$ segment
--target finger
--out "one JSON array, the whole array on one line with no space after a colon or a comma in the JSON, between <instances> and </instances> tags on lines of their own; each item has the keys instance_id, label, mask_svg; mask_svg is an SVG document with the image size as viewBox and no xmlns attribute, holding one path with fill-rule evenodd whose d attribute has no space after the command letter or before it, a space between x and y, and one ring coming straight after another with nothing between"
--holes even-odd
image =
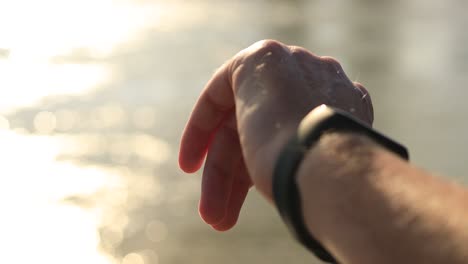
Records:
<instances>
[{"instance_id":1,"label":"finger","mask_svg":"<svg viewBox=\"0 0 468 264\"><path fill-rule=\"evenodd\" d=\"M215 229L219 231L225 231L231 229L237 222L241 209L252 183L248 174L245 164L242 159L242 161L239 172L234 176L234 180L233 185L229 199L225 216L222 220L223 221L211 226Z\"/></svg>"},{"instance_id":2,"label":"finger","mask_svg":"<svg viewBox=\"0 0 468 264\"><path fill-rule=\"evenodd\" d=\"M235 112L230 113L230 120L223 123L223 124L217 132L209 148L206 162L203 174L201 196L199 207L200 214L206 223L211 224L218 224L225 216L229 200L231 194L234 176L237 172L241 158L241 149L237 131L235 127Z\"/></svg>"},{"instance_id":3,"label":"finger","mask_svg":"<svg viewBox=\"0 0 468 264\"><path fill-rule=\"evenodd\" d=\"M202 164L211 140L216 131L227 112L234 107L233 93L231 87L229 78L229 68L226 63L217 71L209 82L200 96L193 110L185 129L182 137L179 155L179 167L186 172L193 172L198 170Z\"/></svg>"},{"instance_id":4,"label":"finger","mask_svg":"<svg viewBox=\"0 0 468 264\"><path fill-rule=\"evenodd\" d=\"M353 85L361 91L361 101L362 99L365 103L366 107L366 112L367 120L370 125L372 125L374 118L374 114L372 101L370 95L368 91L363 85L358 82L354 82Z\"/></svg>"}]
</instances>

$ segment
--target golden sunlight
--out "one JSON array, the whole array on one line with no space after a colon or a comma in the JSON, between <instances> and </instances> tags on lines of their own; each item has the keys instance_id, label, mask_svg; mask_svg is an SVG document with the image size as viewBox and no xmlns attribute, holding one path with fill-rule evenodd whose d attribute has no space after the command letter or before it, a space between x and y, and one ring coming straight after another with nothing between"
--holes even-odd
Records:
<instances>
[{"instance_id":1,"label":"golden sunlight","mask_svg":"<svg viewBox=\"0 0 468 264\"><path fill-rule=\"evenodd\" d=\"M119 244L123 237L122 231L128 221L118 211L126 206L126 188L121 176L122 170L87 167L57 160L60 155L66 154L70 145L63 137L55 136L55 132L67 132L81 122L80 113L69 110L60 110L55 112L39 111L32 119L33 131L41 136L22 134L17 130L13 131L7 117L9 112L38 103L42 98L57 95L74 95L87 93L104 83L112 80L111 68L106 60L120 44L132 41L143 29L156 25L160 17L162 8L156 4L139 4L129 0L89 0L73 1L51 0L38 1L32 0L8 0L0 2L0 157L2 163L2 175L0 179L0 205L2 218L0 244L4 250L2 261L6 263L77 263L104 264L111 263L144 264L150 256L154 262L157 257L154 253L137 252L126 255L121 261L101 252L102 246ZM131 136L130 145L138 150L134 155L156 162L167 160L168 154L167 143L145 134ZM100 207L80 207L66 202L69 197L94 194L106 189L113 195L107 199L113 203L109 208L117 208L103 212ZM114 126L126 121L126 113L118 104L101 106L96 114L105 121L104 126ZM66 59L84 51L91 60L85 63L75 59ZM150 110L144 109L135 114L141 119L152 114ZM98 231L103 224L112 235L102 237ZM160 147L165 151L157 152L149 147ZM119 216L110 222L105 219L113 215ZM77 146L77 153L87 147Z\"/></svg>"},{"instance_id":2,"label":"golden sunlight","mask_svg":"<svg viewBox=\"0 0 468 264\"><path fill-rule=\"evenodd\" d=\"M0 76L0 85L2 92L0 99L0 112L4 112L15 107L29 105L33 103L42 97L58 94L73 94L85 92L106 81L111 77L108 66L104 63L91 63L79 64L75 63L55 62L56 58L78 51L84 51L91 57L97 59L107 57L118 44L128 41L143 29L155 24L160 17L161 7L153 5L149 6L136 5L130 1L96 0L69 1L53 0L36 1L31 0L0 1Z\"/></svg>"},{"instance_id":3,"label":"golden sunlight","mask_svg":"<svg viewBox=\"0 0 468 264\"><path fill-rule=\"evenodd\" d=\"M27 136L18 134L5 130L0 130L0 160L9 161L2 164L2 177L0 177L0 208L2 208L2 225L0 225L0 247L7 249L2 256L2 260L8 263L32 263L36 262L59 263L114 263L112 259L99 252L98 246L100 241L97 231L100 221L100 213L92 209L85 209L70 205L63 202L66 197L73 195L91 194L103 188L119 189L122 185L120 177L116 172L95 168L87 168L79 167L70 163L58 163L56 159L62 144L55 138L43 136Z\"/></svg>"}]
</instances>

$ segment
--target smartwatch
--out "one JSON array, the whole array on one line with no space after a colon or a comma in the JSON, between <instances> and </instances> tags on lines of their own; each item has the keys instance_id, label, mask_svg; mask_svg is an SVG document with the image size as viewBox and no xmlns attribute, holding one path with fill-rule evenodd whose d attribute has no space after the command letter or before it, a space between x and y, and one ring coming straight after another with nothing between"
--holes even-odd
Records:
<instances>
[{"instance_id":1,"label":"smartwatch","mask_svg":"<svg viewBox=\"0 0 468 264\"><path fill-rule=\"evenodd\" d=\"M316 255L320 260L330 263L337 263L334 257L309 233L303 219L301 201L296 181L296 172L307 150L311 148L320 138L324 133L331 132L351 132L367 136L383 147L393 152L405 160L409 160L409 155L407 149L403 146L373 129L363 122L343 111L326 105L321 105L310 112L300 123L297 132L282 150L276 163L273 175L273 191L274 201L281 216L290 231L297 240Z\"/></svg>"}]
</instances>

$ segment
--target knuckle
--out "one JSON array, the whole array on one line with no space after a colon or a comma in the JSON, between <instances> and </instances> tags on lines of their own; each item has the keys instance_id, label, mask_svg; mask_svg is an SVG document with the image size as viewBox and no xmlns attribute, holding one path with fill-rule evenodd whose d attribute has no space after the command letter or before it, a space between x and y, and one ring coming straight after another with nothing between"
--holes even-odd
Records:
<instances>
[{"instance_id":1,"label":"knuckle","mask_svg":"<svg viewBox=\"0 0 468 264\"><path fill-rule=\"evenodd\" d=\"M261 40L254 43L234 56L231 60L228 68L230 73L234 73L241 65L253 65L265 63L270 64L275 64L282 61L290 55L288 47L284 44L278 41L270 39L264 39L266 40Z\"/></svg>"},{"instance_id":2,"label":"knuckle","mask_svg":"<svg viewBox=\"0 0 468 264\"><path fill-rule=\"evenodd\" d=\"M298 57L311 57L315 59L316 59L320 58L308 50L302 47L296 46L290 46L289 48L291 52L292 55Z\"/></svg>"},{"instance_id":3,"label":"knuckle","mask_svg":"<svg viewBox=\"0 0 468 264\"><path fill-rule=\"evenodd\" d=\"M320 58L323 63L328 66L335 70L342 70L342 67L339 61L336 59L332 57L328 56L321 56Z\"/></svg>"},{"instance_id":4,"label":"knuckle","mask_svg":"<svg viewBox=\"0 0 468 264\"><path fill-rule=\"evenodd\" d=\"M302 63L306 63L310 65L315 65L320 64L320 57L316 55L308 50L302 47L296 46L290 46L289 48L292 56L296 61L297 62Z\"/></svg>"},{"instance_id":5,"label":"knuckle","mask_svg":"<svg viewBox=\"0 0 468 264\"><path fill-rule=\"evenodd\" d=\"M266 56L277 57L281 57L287 54L288 50L287 46L280 42L275 40L269 39L265 39L267 40L262 40L255 43L251 46L253 48L253 52L254 56L262 58Z\"/></svg>"},{"instance_id":6,"label":"knuckle","mask_svg":"<svg viewBox=\"0 0 468 264\"><path fill-rule=\"evenodd\" d=\"M292 54L304 54L309 52L304 48L299 46L298 46L292 46L288 47L290 48Z\"/></svg>"},{"instance_id":7,"label":"knuckle","mask_svg":"<svg viewBox=\"0 0 468 264\"><path fill-rule=\"evenodd\" d=\"M262 50L269 51L273 51L284 50L285 46L284 44L278 41L270 39L267 39L256 42L254 45L258 45L258 47Z\"/></svg>"}]
</instances>

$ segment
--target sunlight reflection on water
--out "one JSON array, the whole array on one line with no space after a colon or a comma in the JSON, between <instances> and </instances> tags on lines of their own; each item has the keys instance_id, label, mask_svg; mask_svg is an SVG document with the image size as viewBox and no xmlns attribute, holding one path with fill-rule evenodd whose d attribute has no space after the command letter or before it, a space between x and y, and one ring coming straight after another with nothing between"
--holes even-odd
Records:
<instances>
[{"instance_id":1,"label":"sunlight reflection on water","mask_svg":"<svg viewBox=\"0 0 468 264\"><path fill-rule=\"evenodd\" d=\"M22 135L3 129L0 133L0 160L7 161L2 167L3 175L0 179L0 208L2 208L2 218L0 247L10 249L1 257L11 263L24 263L33 262L39 259L52 263L115 263L115 259L101 253L100 249L111 250L122 242L124 229L128 226L128 219L124 211L130 210L139 204L138 199L151 199L152 204L158 200L159 186L154 177L131 183L127 180L130 172L124 167L103 168L81 166L68 162L57 162L57 158L71 153L80 155L78 146L69 146L86 142L93 142L86 136L80 139L69 136L36 136ZM137 150L134 154L154 162L163 162L168 153L157 151L164 143L145 134L122 135L122 140L134 145L127 148ZM167 236L167 228L163 222L154 219L147 225L146 234L151 241L160 242ZM137 258L158 258L153 251L152 255L147 252L124 256L123 263L138 263ZM128 199L128 189L143 196ZM21 254L27 244L35 244L28 254ZM90 202L81 197L91 197ZM145 195L151 192L151 196ZM11 225L17 228L11 229Z\"/></svg>"},{"instance_id":2,"label":"sunlight reflection on water","mask_svg":"<svg viewBox=\"0 0 468 264\"><path fill-rule=\"evenodd\" d=\"M96 87L100 83L110 79L108 66L98 62L82 64L70 63L61 63L60 57L64 55L83 52L95 58L101 58L110 54L116 45L129 40L141 29L155 24L160 15L161 8L155 5L146 6L135 4L130 1L97 0L71 1L49 0L42 1L16 0L14 1L0 1L0 49L4 55L0 60L0 72L2 76L0 80L0 87L9 87L8 91L3 90L0 99L0 111L5 111L14 107L29 105L45 95L82 93Z\"/></svg>"},{"instance_id":3,"label":"sunlight reflection on water","mask_svg":"<svg viewBox=\"0 0 468 264\"><path fill-rule=\"evenodd\" d=\"M308 253L293 242L274 210L253 192L249 197L237 228L220 236L202 223L196 211L200 177L183 175L177 169L176 150L184 123L197 96L214 69L239 50L260 39L273 38L291 44L303 46L318 54L335 56L341 61L351 79L361 81L370 89L375 106L376 126L409 146L415 163L450 174L465 172L462 163L452 158L440 159L436 153L447 153L446 157L464 157L468 143L459 136L468 133L468 126L463 123L468 107L463 99L467 96L468 38L463 21L466 17L456 1L366 1L352 2L344 0L322 1L292 0L265 1L163 0L92 0L74 1L52 0L0 0L0 159L3 163L0 172L0 206L2 213L0 248L7 249L2 258L11 263L90 263L135 264L180 263L317 263Z\"/></svg>"},{"instance_id":4,"label":"sunlight reflection on water","mask_svg":"<svg viewBox=\"0 0 468 264\"><path fill-rule=\"evenodd\" d=\"M69 205L62 200L72 195L90 195L104 188L118 190L122 184L119 175L114 172L96 168L86 168L63 162L58 163L56 159L62 147L55 138L40 136L26 136L3 130L0 134L0 160L5 161L2 165L2 177L0 177L0 208L2 208L2 223L0 227L0 247L6 249L2 255L3 260L10 263L36 263L38 259L45 260L49 263L110 263L110 260L99 253L99 238L97 231L100 224L99 213L91 208L87 209ZM28 253L24 254L25 249Z\"/></svg>"},{"instance_id":5,"label":"sunlight reflection on water","mask_svg":"<svg viewBox=\"0 0 468 264\"><path fill-rule=\"evenodd\" d=\"M123 231L128 222L125 212L127 205L127 186L122 177L125 168L116 167L112 169L84 166L56 159L67 155L94 154L99 155L103 151L109 151L113 159L121 161L132 155L154 162L163 162L169 154L166 143L143 133L132 135L115 135L122 144L103 147L97 135L57 136L56 132L65 132L77 127L85 120L81 113L71 110L39 111L32 121L35 133L52 136L33 136L19 133L25 129L10 130L10 121L0 114L0 160L4 162L2 169L0 200L2 215L0 246L3 250L2 261L12 263L31 263L36 262L59 263L112 263L120 261L102 253L102 247L116 247L123 239ZM66 62L61 59L63 55L83 52L97 59L108 56L117 44L130 40L140 29L155 24L160 12L156 5L145 6L134 4L129 1L90 0L80 1L65 1L53 0L39 1L16 0L0 2L0 85L2 89L0 99L0 112L7 113L16 108L32 105L45 96L65 94L83 94L112 78L108 65L99 61L83 63ZM113 128L125 121L126 113L118 104L107 104L95 109L94 126ZM141 120L154 117L150 108L142 108L135 112L135 124L143 128L151 127L152 123ZM149 256L156 257L148 253L135 254L124 256L122 263L131 264L144 264L144 258ZM157 183L147 182L133 188L143 193L156 190ZM78 197L100 195L98 208L94 203L84 201Z\"/></svg>"},{"instance_id":6,"label":"sunlight reflection on water","mask_svg":"<svg viewBox=\"0 0 468 264\"><path fill-rule=\"evenodd\" d=\"M5 87L9 90L2 90L2 95L0 98L0 111L5 112L13 108L21 106L26 106L36 102L45 95L64 94L80 94L90 90L100 83L108 80L109 76L108 69L103 65L55 64L51 64L46 61L40 61L36 62L28 60L19 61L13 56L6 60L0 60L0 71L3 75L0 79L0 87Z\"/></svg>"}]
</instances>

